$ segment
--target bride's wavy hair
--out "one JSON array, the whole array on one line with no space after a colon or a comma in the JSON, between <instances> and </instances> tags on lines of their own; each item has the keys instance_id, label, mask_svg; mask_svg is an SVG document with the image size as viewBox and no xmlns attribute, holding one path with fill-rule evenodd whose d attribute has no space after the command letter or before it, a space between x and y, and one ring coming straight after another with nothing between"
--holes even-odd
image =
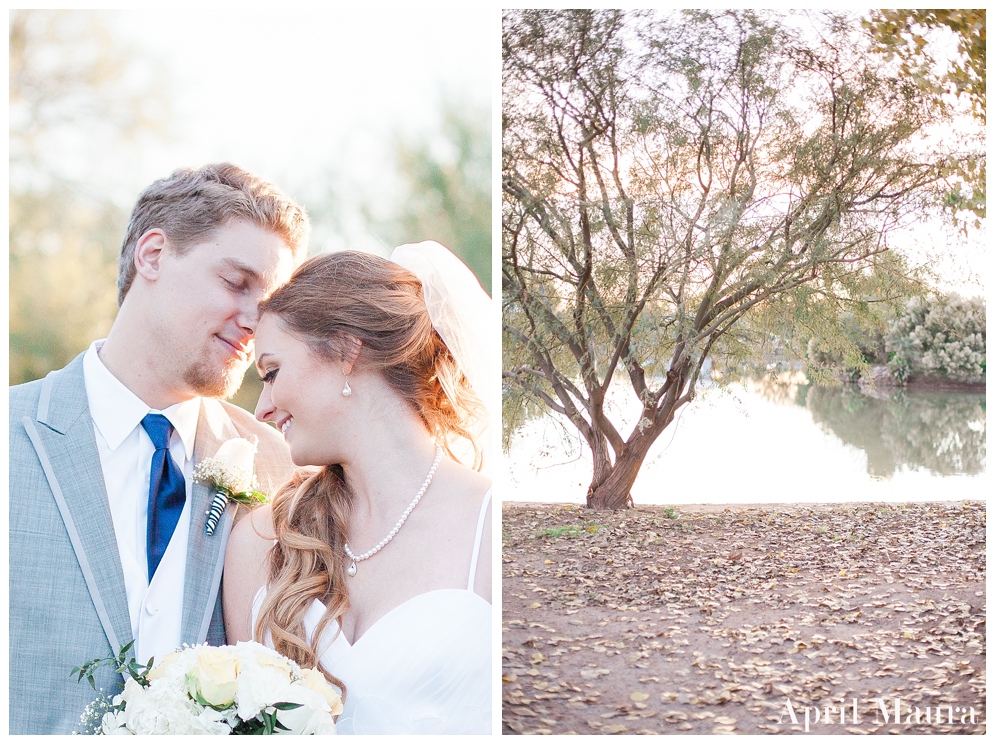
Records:
<instances>
[{"instance_id":1,"label":"bride's wavy hair","mask_svg":"<svg viewBox=\"0 0 995 744\"><path fill-rule=\"evenodd\" d=\"M351 357L355 338L362 342L355 363L358 368L377 370L404 401L411 405L439 445L455 459L450 446L461 438L469 441L474 451L474 468L481 469L482 451L475 433L485 420L484 406L432 325L417 277L406 269L383 258L359 252L347 251L319 255L303 263L288 282L260 304L260 315L274 314L284 329L303 341L317 358L335 363ZM277 493L271 506L277 542L270 554L269 588L253 632L258 641L269 629L275 649L305 667L318 667L331 682L345 691L344 685L321 666L318 642L327 626L348 611L349 600L345 582L345 527L349 521L352 495L339 464L329 464L316 471L303 471ZM322 600L327 608L308 644L303 618L315 599Z\"/></svg>"}]
</instances>

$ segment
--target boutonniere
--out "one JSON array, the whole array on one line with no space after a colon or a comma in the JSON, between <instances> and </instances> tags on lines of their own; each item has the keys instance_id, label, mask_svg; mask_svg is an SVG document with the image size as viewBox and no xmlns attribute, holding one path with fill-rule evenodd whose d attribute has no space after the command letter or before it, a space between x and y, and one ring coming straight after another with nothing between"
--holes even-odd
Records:
<instances>
[{"instance_id":1,"label":"boutonniere","mask_svg":"<svg viewBox=\"0 0 995 744\"><path fill-rule=\"evenodd\" d=\"M252 506L269 502L267 495L257 490L258 482L253 471L253 465L255 446L246 439L236 438L225 441L219 448L214 457L205 459L197 465L193 473L194 480L208 485L216 492L208 510L205 531L208 536L212 535L229 501Z\"/></svg>"}]
</instances>

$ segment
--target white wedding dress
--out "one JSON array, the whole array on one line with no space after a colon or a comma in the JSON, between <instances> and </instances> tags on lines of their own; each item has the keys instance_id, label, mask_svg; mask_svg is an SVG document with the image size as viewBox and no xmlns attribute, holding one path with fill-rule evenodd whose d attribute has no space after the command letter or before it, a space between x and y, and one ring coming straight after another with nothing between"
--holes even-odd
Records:
<instances>
[{"instance_id":1,"label":"white wedding dress","mask_svg":"<svg viewBox=\"0 0 995 744\"><path fill-rule=\"evenodd\" d=\"M472 590L486 512L491 495L489 490L481 504L466 589L441 589L419 594L385 614L352 645L337 628L329 628L325 635L335 635L329 646L319 649L323 667L343 681L348 689L343 712L336 724L338 734L491 734L492 650L491 646L492 605ZM309 641L326 608L315 599L304 618ZM265 586L256 595L253 608L253 627L265 594Z\"/></svg>"}]
</instances>

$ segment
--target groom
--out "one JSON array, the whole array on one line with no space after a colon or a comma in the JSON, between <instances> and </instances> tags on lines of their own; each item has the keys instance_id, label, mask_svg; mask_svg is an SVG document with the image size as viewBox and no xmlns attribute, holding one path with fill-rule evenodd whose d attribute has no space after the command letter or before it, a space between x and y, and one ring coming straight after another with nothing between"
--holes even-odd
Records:
<instances>
[{"instance_id":1,"label":"groom","mask_svg":"<svg viewBox=\"0 0 995 744\"><path fill-rule=\"evenodd\" d=\"M293 466L283 437L236 407L219 401L235 392L251 360L258 301L287 279L304 250L310 226L304 210L267 182L235 166L224 164L177 172L144 190L133 210L119 260L118 313L109 336L45 379L10 388L10 709L10 734L70 733L94 695L88 684L69 676L73 666L114 653L134 639L132 652L140 663L162 657L182 644L224 643L219 584L234 508L231 504L212 536L205 533L205 516L211 497L208 486L192 481L193 468L228 439L242 437L258 443L255 466L261 490L271 494L292 474ZM121 688L121 676L103 668L97 675L98 688L112 694Z\"/></svg>"}]
</instances>

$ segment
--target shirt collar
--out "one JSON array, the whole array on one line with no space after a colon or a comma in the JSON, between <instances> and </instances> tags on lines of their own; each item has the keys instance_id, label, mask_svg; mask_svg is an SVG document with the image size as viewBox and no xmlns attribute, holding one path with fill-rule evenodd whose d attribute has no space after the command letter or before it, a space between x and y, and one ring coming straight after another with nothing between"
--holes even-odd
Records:
<instances>
[{"instance_id":1,"label":"shirt collar","mask_svg":"<svg viewBox=\"0 0 995 744\"><path fill-rule=\"evenodd\" d=\"M175 404L161 411L153 411L107 369L97 353L105 340L93 341L83 358L84 378L91 418L110 450L116 450L149 412L161 413L171 422L183 445L185 457L188 461L192 456L200 408L200 397Z\"/></svg>"}]
</instances>

